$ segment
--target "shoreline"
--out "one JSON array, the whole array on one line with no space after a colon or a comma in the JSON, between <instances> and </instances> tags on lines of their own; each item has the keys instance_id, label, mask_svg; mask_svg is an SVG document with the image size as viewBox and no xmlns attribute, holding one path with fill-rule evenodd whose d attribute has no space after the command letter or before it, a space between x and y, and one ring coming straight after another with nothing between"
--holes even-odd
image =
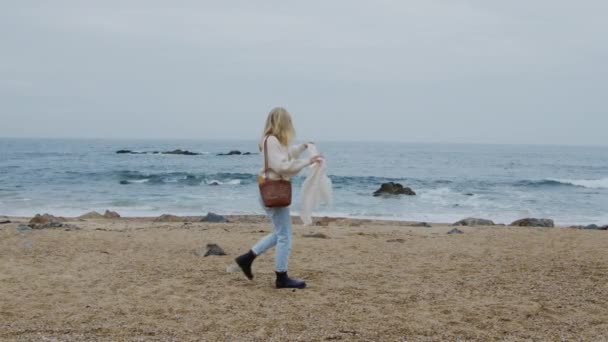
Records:
<instances>
[{"instance_id":1,"label":"shoreline","mask_svg":"<svg viewBox=\"0 0 608 342\"><path fill-rule=\"evenodd\" d=\"M502 223L484 224L458 224L459 221L455 222L437 222L405 220L403 219L379 218L332 216L313 216L313 223L309 226L326 226L329 222L334 223L338 223L343 226L358 226L364 224L391 225L403 227L420 227L449 226L460 227L464 226L477 227L529 227L552 228L588 229L607 230L608 225L596 224L581 225L573 224L562 224L556 223L552 226L548 227L537 225L524 225L520 226ZM121 216L108 218L103 216L95 211L92 211L79 216L56 216L51 213L41 213L36 215L48 215L59 218L65 221L80 222L84 220L104 220L117 219L129 221L156 222L200 222L206 215L176 215L169 213L156 216ZM270 223L265 215L261 214L227 214L225 215L218 215L228 219L230 223ZM35 216L8 216L0 215L0 217L4 217L13 222L26 223ZM299 215L291 214L293 225L303 225ZM100 217L85 217L92 213L97 213ZM473 217L468 217L461 220L471 219ZM590 228L595 225L598 228ZM162 219L166 216L171 218ZM520 220L525 220L528 218L523 218Z\"/></svg>"}]
</instances>

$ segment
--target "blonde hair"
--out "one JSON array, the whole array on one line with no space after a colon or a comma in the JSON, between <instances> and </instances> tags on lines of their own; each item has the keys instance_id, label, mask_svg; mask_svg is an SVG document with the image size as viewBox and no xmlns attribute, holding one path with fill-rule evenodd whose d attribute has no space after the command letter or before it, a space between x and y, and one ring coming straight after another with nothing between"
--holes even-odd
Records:
<instances>
[{"instance_id":1,"label":"blonde hair","mask_svg":"<svg viewBox=\"0 0 608 342\"><path fill-rule=\"evenodd\" d=\"M290 113L284 107L275 107L268 114L262 137L262 141L260 145L260 150L262 147L263 140L267 135L272 135L276 137L283 146L288 146L289 144L295 136L295 130L293 126Z\"/></svg>"}]
</instances>

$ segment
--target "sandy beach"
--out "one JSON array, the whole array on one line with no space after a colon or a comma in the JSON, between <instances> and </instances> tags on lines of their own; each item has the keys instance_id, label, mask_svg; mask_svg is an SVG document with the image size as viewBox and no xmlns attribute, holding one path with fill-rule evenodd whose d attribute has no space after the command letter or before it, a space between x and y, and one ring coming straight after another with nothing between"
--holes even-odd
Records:
<instances>
[{"instance_id":1,"label":"sandy beach","mask_svg":"<svg viewBox=\"0 0 608 342\"><path fill-rule=\"evenodd\" d=\"M608 340L608 232L559 228L489 227L459 227L465 234L446 234L453 226L435 224L431 227L414 227L410 223L341 219L325 219L322 226L294 226L294 248L290 262L290 274L307 280L308 288L301 290L278 290L274 288L273 252L265 254L254 263L255 280L249 282L242 274L227 272L234 257L244 251L271 229L263 217L233 216L230 223L205 223L193 218L180 218L173 222L155 222L154 218L69 219L67 223L81 229L56 228L36 230L18 229L19 224L28 222L30 218L10 218L11 223L0 225L0 341L91 341L417 341L470 340L474 341L565 340L597 341ZM203 257L208 243L217 243L229 255ZM312 233L323 233L327 238L303 237Z\"/></svg>"}]
</instances>

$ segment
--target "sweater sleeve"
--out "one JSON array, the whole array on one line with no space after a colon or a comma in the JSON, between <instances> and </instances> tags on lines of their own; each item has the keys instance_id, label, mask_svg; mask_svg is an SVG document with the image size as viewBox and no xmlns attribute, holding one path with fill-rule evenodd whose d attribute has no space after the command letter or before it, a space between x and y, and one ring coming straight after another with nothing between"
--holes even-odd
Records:
<instances>
[{"instance_id":1,"label":"sweater sleeve","mask_svg":"<svg viewBox=\"0 0 608 342\"><path fill-rule=\"evenodd\" d=\"M270 136L267 141L268 155L268 161L270 169L281 175L290 177L296 174L311 163L309 160L290 158L288 149L282 147L276 137Z\"/></svg>"},{"instance_id":2,"label":"sweater sleeve","mask_svg":"<svg viewBox=\"0 0 608 342\"><path fill-rule=\"evenodd\" d=\"M306 144L299 144L301 145L290 146L289 149L289 154L291 157L292 158L298 158L306 148Z\"/></svg>"}]
</instances>

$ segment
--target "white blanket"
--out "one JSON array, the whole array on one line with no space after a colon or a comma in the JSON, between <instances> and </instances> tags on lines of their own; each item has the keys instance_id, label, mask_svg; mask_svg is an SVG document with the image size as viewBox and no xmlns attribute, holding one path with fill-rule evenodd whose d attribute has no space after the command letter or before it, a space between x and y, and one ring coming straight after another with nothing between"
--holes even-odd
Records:
<instances>
[{"instance_id":1,"label":"white blanket","mask_svg":"<svg viewBox=\"0 0 608 342\"><path fill-rule=\"evenodd\" d=\"M324 159L321 163L315 163L309 167L309 173L302 186L301 193L301 205L300 216L304 224L308 225L312 224L312 211L316 209L319 204L331 205L332 199L332 183L326 174L326 163ZM311 157L315 156L319 154L315 145L309 143L308 147L308 151Z\"/></svg>"}]
</instances>

